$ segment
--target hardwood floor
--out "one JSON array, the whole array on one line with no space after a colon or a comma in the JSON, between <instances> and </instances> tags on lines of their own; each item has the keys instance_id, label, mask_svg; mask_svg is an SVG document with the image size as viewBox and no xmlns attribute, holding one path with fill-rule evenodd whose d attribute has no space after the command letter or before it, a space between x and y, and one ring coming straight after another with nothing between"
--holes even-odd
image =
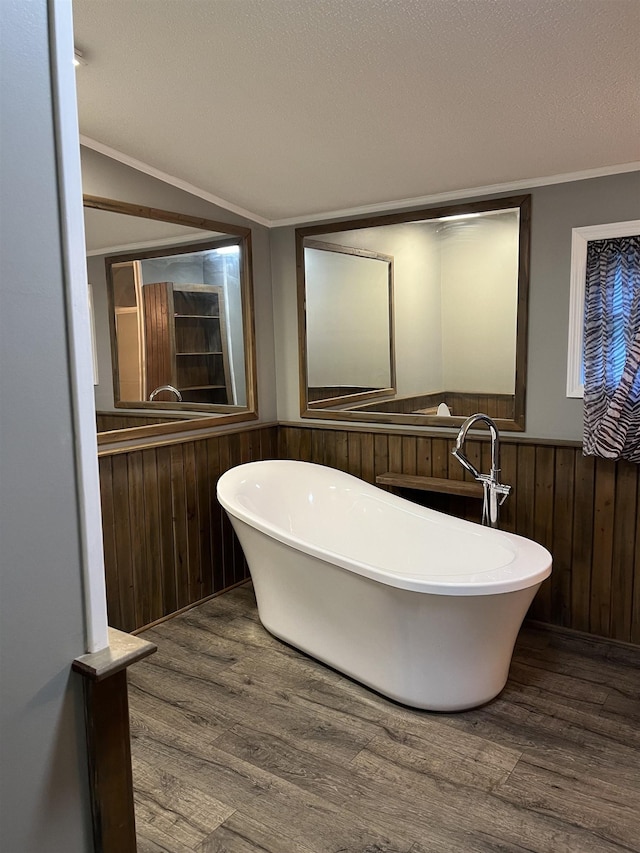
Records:
<instances>
[{"instance_id":1,"label":"hardwood floor","mask_svg":"<svg viewBox=\"0 0 640 853\"><path fill-rule=\"evenodd\" d=\"M438 714L413 710L393 703L276 640L260 626L250 584L212 600L142 634L158 645L158 653L129 669L133 766L139 852L192 851L199 853L482 853L490 851L535 851L539 853L609 853L640 850L640 649L562 635L528 625L520 634L507 687L497 699L482 708L457 714Z\"/></svg>"}]
</instances>

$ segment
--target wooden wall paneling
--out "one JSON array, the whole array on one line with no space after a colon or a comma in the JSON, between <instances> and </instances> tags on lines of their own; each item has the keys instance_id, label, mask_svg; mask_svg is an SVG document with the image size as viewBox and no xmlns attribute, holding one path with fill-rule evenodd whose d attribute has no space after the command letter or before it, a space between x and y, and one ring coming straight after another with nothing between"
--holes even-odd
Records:
<instances>
[{"instance_id":1,"label":"wooden wall paneling","mask_svg":"<svg viewBox=\"0 0 640 853\"><path fill-rule=\"evenodd\" d=\"M186 486L184 476L184 465L183 444L171 445L171 485L173 528L173 553L175 568L177 607L181 608L190 603L188 582L189 576L189 570Z\"/></svg>"},{"instance_id":2,"label":"wooden wall paneling","mask_svg":"<svg viewBox=\"0 0 640 853\"><path fill-rule=\"evenodd\" d=\"M387 470L411 474L417 473L417 466L418 462L417 455L417 444L415 436L404 436L402 439L401 462L401 468L396 468L389 464ZM389 439L391 443L391 436Z\"/></svg>"},{"instance_id":3,"label":"wooden wall paneling","mask_svg":"<svg viewBox=\"0 0 640 853\"><path fill-rule=\"evenodd\" d=\"M278 431L276 427L267 427L259 431L260 441L260 449L262 459L273 459L278 457L278 450L277 441ZM310 449L311 446L311 431L306 430L305 435Z\"/></svg>"},{"instance_id":4,"label":"wooden wall paneling","mask_svg":"<svg viewBox=\"0 0 640 853\"><path fill-rule=\"evenodd\" d=\"M489 472L491 465L491 459L490 446L487 442L471 439L465 443L464 452L471 463L481 472ZM449 511L475 523L482 523L482 501L469 498L451 498L449 502ZM448 473L448 478L470 483L475 481L472 475L466 471L456 458L450 453L456 443L452 440L449 446Z\"/></svg>"},{"instance_id":5,"label":"wooden wall paneling","mask_svg":"<svg viewBox=\"0 0 640 853\"><path fill-rule=\"evenodd\" d=\"M224 526L224 518L226 514L218 502L216 494L218 480L222 472L220 457L219 438L211 438L206 441L207 453L207 472L208 498L210 510L210 525L211 563L209 571L211 590L216 592L225 588L224 559L223 548Z\"/></svg>"},{"instance_id":6,"label":"wooden wall paneling","mask_svg":"<svg viewBox=\"0 0 640 853\"><path fill-rule=\"evenodd\" d=\"M228 518L227 514L223 511L221 516L222 536L221 546L222 560L224 572L223 588L230 586L234 583L234 535L231 523ZM227 470L232 466L230 453L229 436L225 435L218 438L220 471L223 472Z\"/></svg>"},{"instance_id":7,"label":"wooden wall paneling","mask_svg":"<svg viewBox=\"0 0 640 853\"><path fill-rule=\"evenodd\" d=\"M571 626L571 577L573 546L573 517L576 452L574 448L559 447L555 450L553 537L551 551L554 560L551 588L551 621L556 625Z\"/></svg>"},{"instance_id":8,"label":"wooden wall paneling","mask_svg":"<svg viewBox=\"0 0 640 853\"><path fill-rule=\"evenodd\" d=\"M245 567L246 565L243 551L237 538L232 531L233 566L232 583L237 583L247 576ZM231 467L234 467L244 461L242 457L242 446L240 434L234 433L229 436L230 459Z\"/></svg>"},{"instance_id":9,"label":"wooden wall paneling","mask_svg":"<svg viewBox=\"0 0 640 853\"><path fill-rule=\"evenodd\" d=\"M348 433L345 431L336 431L336 467L342 471L349 472L348 445Z\"/></svg>"},{"instance_id":10,"label":"wooden wall paneling","mask_svg":"<svg viewBox=\"0 0 640 853\"><path fill-rule=\"evenodd\" d=\"M493 408L489 405L489 401L487 395L480 396L478 395L464 395L465 398L463 406L463 412L467 417L478 412L495 412L495 408ZM492 417L496 417L498 415L493 414Z\"/></svg>"},{"instance_id":11,"label":"wooden wall paneling","mask_svg":"<svg viewBox=\"0 0 640 853\"><path fill-rule=\"evenodd\" d=\"M502 443L500 450L501 480L504 484L511 486L511 491L507 498L500 508L500 528L510 532L516 532L516 512L515 489L517 485L517 445Z\"/></svg>"},{"instance_id":12,"label":"wooden wall paneling","mask_svg":"<svg viewBox=\"0 0 640 853\"><path fill-rule=\"evenodd\" d=\"M306 462L311 462L312 458L311 441L311 430L302 430L300 438L299 459ZM272 458L263 442L261 445L261 458L265 459Z\"/></svg>"},{"instance_id":13,"label":"wooden wall paneling","mask_svg":"<svg viewBox=\"0 0 640 853\"><path fill-rule=\"evenodd\" d=\"M194 446L197 486L197 503L199 560L199 574L201 585L201 597L207 597L214 592L212 568L213 564L211 534L212 536L212 508L210 500L209 464L208 459L208 441L195 441Z\"/></svg>"},{"instance_id":14,"label":"wooden wall paneling","mask_svg":"<svg viewBox=\"0 0 640 853\"><path fill-rule=\"evenodd\" d=\"M188 579L188 603L201 599L204 595L203 591L204 585L202 579L200 545L200 526L198 496L198 475L195 456L195 442L189 442L182 445L183 449L186 507L187 531Z\"/></svg>"},{"instance_id":15,"label":"wooden wall paneling","mask_svg":"<svg viewBox=\"0 0 640 853\"><path fill-rule=\"evenodd\" d=\"M535 450L534 522L533 529L533 539L543 545L551 552L553 547L554 477L555 465L555 453L553 447L537 446ZM531 612L532 616L546 622L550 621L551 615L551 588L555 581L555 573L550 578L544 581L535 598Z\"/></svg>"},{"instance_id":16,"label":"wooden wall paneling","mask_svg":"<svg viewBox=\"0 0 640 853\"><path fill-rule=\"evenodd\" d=\"M127 632L136 629L136 614L133 563L132 558L131 516L129 501L128 455L120 455L112 458L112 469L114 481L113 493L114 499L114 524L116 551L115 555L120 603L122 630Z\"/></svg>"},{"instance_id":17,"label":"wooden wall paneling","mask_svg":"<svg viewBox=\"0 0 640 853\"><path fill-rule=\"evenodd\" d=\"M389 435L388 442L388 470L398 472L403 471L403 447L402 436L396 435Z\"/></svg>"},{"instance_id":18,"label":"wooden wall paneling","mask_svg":"<svg viewBox=\"0 0 640 853\"><path fill-rule=\"evenodd\" d=\"M247 431L236 434L239 447L239 464L242 464L257 460L259 453L259 441L257 441L257 434L253 431ZM239 582L249 577L249 569L242 549L238 539L234 536L239 557L237 564L238 568L235 582Z\"/></svg>"},{"instance_id":19,"label":"wooden wall paneling","mask_svg":"<svg viewBox=\"0 0 640 853\"><path fill-rule=\"evenodd\" d=\"M311 461L321 464L325 463L324 447L325 431L323 430L311 430Z\"/></svg>"},{"instance_id":20,"label":"wooden wall paneling","mask_svg":"<svg viewBox=\"0 0 640 853\"><path fill-rule=\"evenodd\" d=\"M431 438L421 436L416 439L416 469L415 473L420 476L432 476L432 467ZM406 471L402 468L398 470L403 473L411 473L410 471Z\"/></svg>"},{"instance_id":21,"label":"wooden wall paneling","mask_svg":"<svg viewBox=\"0 0 640 853\"><path fill-rule=\"evenodd\" d=\"M617 464L616 479L615 509L613 533L612 573L611 596L611 636L617 639L624 639L631 637L631 625L633 598L634 575L637 570L635 560L636 538L638 534L638 518L637 495L638 464L624 461Z\"/></svg>"},{"instance_id":22,"label":"wooden wall paneling","mask_svg":"<svg viewBox=\"0 0 640 853\"><path fill-rule=\"evenodd\" d=\"M491 445L489 441L479 442L480 448L480 452L479 456L480 460L480 464L478 470L481 472L490 472L492 463Z\"/></svg>"},{"instance_id":23,"label":"wooden wall paneling","mask_svg":"<svg viewBox=\"0 0 640 853\"><path fill-rule=\"evenodd\" d=\"M134 600L136 624L147 624L150 620L150 599L145 568L146 555L145 550L145 537L144 488L142 464L142 455L140 451L129 453L127 461L129 505L129 512L131 520L131 555L134 584Z\"/></svg>"},{"instance_id":24,"label":"wooden wall paneling","mask_svg":"<svg viewBox=\"0 0 640 853\"><path fill-rule=\"evenodd\" d=\"M296 459L300 459L300 447L302 430L296 428L292 428L289 437L287 449L287 458Z\"/></svg>"},{"instance_id":25,"label":"wooden wall paneling","mask_svg":"<svg viewBox=\"0 0 640 853\"><path fill-rule=\"evenodd\" d=\"M517 473L514 490L516 518L516 527L519 534L529 538L533 538L534 526L535 466L535 446L521 445L517 447Z\"/></svg>"},{"instance_id":26,"label":"wooden wall paneling","mask_svg":"<svg viewBox=\"0 0 640 853\"><path fill-rule=\"evenodd\" d=\"M450 442L448 439L432 438L432 476L437 477L447 478L449 473Z\"/></svg>"},{"instance_id":27,"label":"wooden wall paneling","mask_svg":"<svg viewBox=\"0 0 640 853\"><path fill-rule=\"evenodd\" d=\"M464 449L468 457L477 470L483 473L488 473L491 469L492 458L491 453L491 446L489 441L472 440L467 442ZM467 511L465 518L476 523L482 523L482 503L475 501L467 501L466 506ZM454 465L456 471L459 469L463 471L463 479L468 482L472 482L474 479L470 473L463 470L461 465L451 456L450 470Z\"/></svg>"},{"instance_id":28,"label":"wooden wall paneling","mask_svg":"<svg viewBox=\"0 0 640 853\"><path fill-rule=\"evenodd\" d=\"M118 413L98 412L96 415L96 424L97 432L102 432L167 423L179 423L184 419L177 415L170 416L166 412L161 415L152 412L145 414Z\"/></svg>"},{"instance_id":29,"label":"wooden wall paneling","mask_svg":"<svg viewBox=\"0 0 640 853\"><path fill-rule=\"evenodd\" d=\"M172 454L169 446L155 448L157 471L159 509L159 531L162 560L160 565L162 593L162 616L178 609L178 583L175 556L175 540L172 489Z\"/></svg>"},{"instance_id":30,"label":"wooden wall paneling","mask_svg":"<svg viewBox=\"0 0 640 853\"><path fill-rule=\"evenodd\" d=\"M173 296L171 284L166 282L146 284L142 289L144 304L146 377L148 394L160 385L170 383L175 384L175 371L173 363L173 354L175 347L173 340ZM171 395L161 394L158 399L172 399Z\"/></svg>"},{"instance_id":31,"label":"wooden wall paneling","mask_svg":"<svg viewBox=\"0 0 640 853\"><path fill-rule=\"evenodd\" d=\"M374 438L373 433L368 432L366 433L360 433L361 441L361 453L362 479L370 483L375 483L374 447Z\"/></svg>"},{"instance_id":32,"label":"wooden wall paneling","mask_svg":"<svg viewBox=\"0 0 640 853\"><path fill-rule=\"evenodd\" d=\"M432 470L435 477L441 476L459 483L464 482L470 482L474 479L465 470L458 460L451 453L455 444L453 437L449 439L437 439L433 444L433 459ZM443 496L438 503L434 504L435 508L459 517L476 522L481 522L482 504L477 500L455 495ZM464 450L473 458L477 457L477 465L480 465L480 443L471 441Z\"/></svg>"},{"instance_id":33,"label":"wooden wall paneling","mask_svg":"<svg viewBox=\"0 0 640 853\"><path fill-rule=\"evenodd\" d=\"M257 434L252 431L247 431L239 434L240 452L239 458L241 464L257 460L259 457L259 442L256 442Z\"/></svg>"},{"instance_id":34,"label":"wooden wall paneling","mask_svg":"<svg viewBox=\"0 0 640 853\"><path fill-rule=\"evenodd\" d=\"M376 433L374 436L374 483L376 476L383 473L388 470L388 436L384 433Z\"/></svg>"},{"instance_id":35,"label":"wooden wall paneling","mask_svg":"<svg viewBox=\"0 0 640 853\"><path fill-rule=\"evenodd\" d=\"M108 619L111 624L122 624L121 604L116 553L116 531L114 514L112 459L108 457L100 460L99 468L102 517L106 594Z\"/></svg>"},{"instance_id":36,"label":"wooden wall paneling","mask_svg":"<svg viewBox=\"0 0 640 853\"><path fill-rule=\"evenodd\" d=\"M463 449L467 458L479 472L483 467L483 442L471 438L466 441ZM451 456L449 467L451 474L458 478L469 481L473 480L472 476L465 470L458 460ZM451 443L451 450L454 446L454 442Z\"/></svg>"},{"instance_id":37,"label":"wooden wall paneling","mask_svg":"<svg viewBox=\"0 0 640 853\"><path fill-rule=\"evenodd\" d=\"M250 432L214 436L203 440L105 456L100 458L100 469L109 623L128 632L246 578L248 570L238 541L214 494L219 473L248 460L278 456L303 459L339 467L373 483L377 474L389 471L468 480L468 476L451 456L452 439L435 436L400 435L395 432L276 427ZM531 615L541 620L640 644L640 557L638 469L635 465L583 457L579 447L502 440L502 479L514 488L501 511L501 527L542 542L555 557L552 577L535 601ZM464 448L474 465L484 470L489 463L489 442L472 438ZM479 501L456 502L447 510L479 522Z\"/></svg>"},{"instance_id":38,"label":"wooden wall paneling","mask_svg":"<svg viewBox=\"0 0 640 853\"><path fill-rule=\"evenodd\" d=\"M354 476L361 477L362 468L361 455L361 435L357 432L349 432L347 440L348 444L348 448L349 470Z\"/></svg>"},{"instance_id":39,"label":"wooden wall paneling","mask_svg":"<svg viewBox=\"0 0 640 853\"><path fill-rule=\"evenodd\" d=\"M324 454L324 464L325 464L331 467L336 467L336 431L333 430L325 432L323 448Z\"/></svg>"},{"instance_id":40,"label":"wooden wall paneling","mask_svg":"<svg viewBox=\"0 0 640 853\"><path fill-rule=\"evenodd\" d=\"M613 545L613 518L615 502L615 465L611 461L596 458L595 475L593 549L590 618L590 632L609 637L611 617L611 584Z\"/></svg>"},{"instance_id":41,"label":"wooden wall paneling","mask_svg":"<svg viewBox=\"0 0 640 853\"><path fill-rule=\"evenodd\" d=\"M536 455L535 447L528 445L519 445L517 449L517 473L514 483L513 496L515 507L515 518L516 530L521 536L525 536L530 539L534 539L534 523ZM537 600L539 591L529 611L534 618L542 618L542 613Z\"/></svg>"},{"instance_id":42,"label":"wooden wall paneling","mask_svg":"<svg viewBox=\"0 0 640 853\"><path fill-rule=\"evenodd\" d=\"M577 630L588 632L590 623L591 592L593 552L595 473L595 458L583 456L580 451L576 451L574 473L574 491L571 596L571 627Z\"/></svg>"},{"instance_id":43,"label":"wooden wall paneling","mask_svg":"<svg viewBox=\"0 0 640 853\"><path fill-rule=\"evenodd\" d=\"M290 452L288 444L288 435L282 432L279 432L277 438L277 456L281 459L290 458ZM316 438L321 438L321 436L316 436Z\"/></svg>"},{"instance_id":44,"label":"wooden wall paneling","mask_svg":"<svg viewBox=\"0 0 640 853\"><path fill-rule=\"evenodd\" d=\"M240 556L238 552L238 544L234 532L230 523L229 523L224 543L225 577L225 586L236 584L236 579L240 573L240 569L237 565ZM227 462L225 466L225 471L229 468L234 467L238 464L238 456L239 448L237 442L233 442L234 435L221 436L221 448L226 448L226 456Z\"/></svg>"},{"instance_id":45,"label":"wooden wall paneling","mask_svg":"<svg viewBox=\"0 0 640 853\"><path fill-rule=\"evenodd\" d=\"M162 586L163 576L163 553L161 545L159 503L158 468L155 448L141 451L143 486L144 516L144 554L143 569L141 576L148 592L149 610L147 617L149 622L159 619L164 613L164 599Z\"/></svg>"}]
</instances>

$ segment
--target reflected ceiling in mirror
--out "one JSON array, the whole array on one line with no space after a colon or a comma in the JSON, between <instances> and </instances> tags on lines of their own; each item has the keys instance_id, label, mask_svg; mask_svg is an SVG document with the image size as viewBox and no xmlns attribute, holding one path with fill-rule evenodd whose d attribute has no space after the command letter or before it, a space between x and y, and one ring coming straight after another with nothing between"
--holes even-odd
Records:
<instances>
[{"instance_id":1,"label":"reflected ceiling in mirror","mask_svg":"<svg viewBox=\"0 0 640 853\"><path fill-rule=\"evenodd\" d=\"M209 426L214 416L220 424L255 418L255 353L249 229L107 199L84 196L87 257L95 264L104 260L108 298L114 399L114 413L100 412L98 426L103 439L116 437L111 430L127 431L116 440Z\"/></svg>"},{"instance_id":2,"label":"reflected ceiling in mirror","mask_svg":"<svg viewBox=\"0 0 640 853\"><path fill-rule=\"evenodd\" d=\"M497 421L501 429L524 430L530 201L529 195L466 204L297 229L301 386L302 416L445 427L458 426L467 416L481 410ZM357 272L338 274L333 263L323 263L330 255L313 250L320 240L351 254L383 253L393 267L392 290L393 319L389 333L384 336L378 322L375 343L372 338L376 312L370 297L376 287L362 264ZM395 389L374 390L373 372L381 353L390 351L395 370ZM322 398L318 400L318 370L323 338L340 357L324 361L321 386ZM369 352L368 364L356 371L353 367L362 352ZM351 315L337 325L331 313Z\"/></svg>"},{"instance_id":3,"label":"reflected ceiling in mirror","mask_svg":"<svg viewBox=\"0 0 640 853\"><path fill-rule=\"evenodd\" d=\"M228 236L223 232L215 231L207 232L188 226L174 223L147 219L84 206L84 217L86 252L87 256L110 254L177 245Z\"/></svg>"}]
</instances>

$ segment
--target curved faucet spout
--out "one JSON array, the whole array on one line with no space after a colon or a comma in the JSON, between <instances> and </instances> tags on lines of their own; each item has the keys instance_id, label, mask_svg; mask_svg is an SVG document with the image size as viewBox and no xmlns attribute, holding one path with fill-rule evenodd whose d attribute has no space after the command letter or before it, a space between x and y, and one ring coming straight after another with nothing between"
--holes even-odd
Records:
<instances>
[{"instance_id":1,"label":"curved faucet spout","mask_svg":"<svg viewBox=\"0 0 640 853\"><path fill-rule=\"evenodd\" d=\"M165 391L173 393L176 397L178 402L182 402L182 396L179 390L170 384L168 384L159 386L152 391L149 397L149 401L153 401L158 394Z\"/></svg>"},{"instance_id":2,"label":"curved faucet spout","mask_svg":"<svg viewBox=\"0 0 640 853\"><path fill-rule=\"evenodd\" d=\"M476 413L467 418L462 425L457 436L455 448L453 454L472 474L476 469L471 465L462 451L462 448L466 439L467 432L478 422L483 422L488 426L491 437L491 464L492 470L499 471L499 434L498 429L494 421L487 415L483 413ZM477 471L473 476L479 477ZM467 465L462 460L463 457Z\"/></svg>"}]
</instances>

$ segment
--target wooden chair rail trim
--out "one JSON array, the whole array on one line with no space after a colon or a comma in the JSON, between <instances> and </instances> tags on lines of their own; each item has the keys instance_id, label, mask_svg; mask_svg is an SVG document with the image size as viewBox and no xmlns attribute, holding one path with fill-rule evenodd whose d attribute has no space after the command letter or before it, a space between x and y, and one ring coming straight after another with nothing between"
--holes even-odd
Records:
<instances>
[{"instance_id":1,"label":"wooden chair rail trim","mask_svg":"<svg viewBox=\"0 0 640 853\"><path fill-rule=\"evenodd\" d=\"M432 428L418 428L405 425L379 424L357 424L344 422L339 424L334 422L307 422L302 421L278 421L277 426L282 429L315 430L346 432L379 433L386 435L411 436L454 441L458 431L458 427L445 430ZM533 436L524 436L511 432L505 433L501 431L500 438L501 445L508 444L579 448L583 446L581 440L545 438L537 438ZM490 437L488 431L478 430L472 430L469 435L473 440L488 441Z\"/></svg>"},{"instance_id":2,"label":"wooden chair rail trim","mask_svg":"<svg viewBox=\"0 0 640 853\"><path fill-rule=\"evenodd\" d=\"M251 423L244 421L235 426L213 426L208 429L201 429L182 434L173 434L160 439L151 437L143 441L126 440L98 446L98 458L103 457L175 445L186 443L203 441L213 438L264 429L277 426L277 422L265 422Z\"/></svg>"}]
</instances>

